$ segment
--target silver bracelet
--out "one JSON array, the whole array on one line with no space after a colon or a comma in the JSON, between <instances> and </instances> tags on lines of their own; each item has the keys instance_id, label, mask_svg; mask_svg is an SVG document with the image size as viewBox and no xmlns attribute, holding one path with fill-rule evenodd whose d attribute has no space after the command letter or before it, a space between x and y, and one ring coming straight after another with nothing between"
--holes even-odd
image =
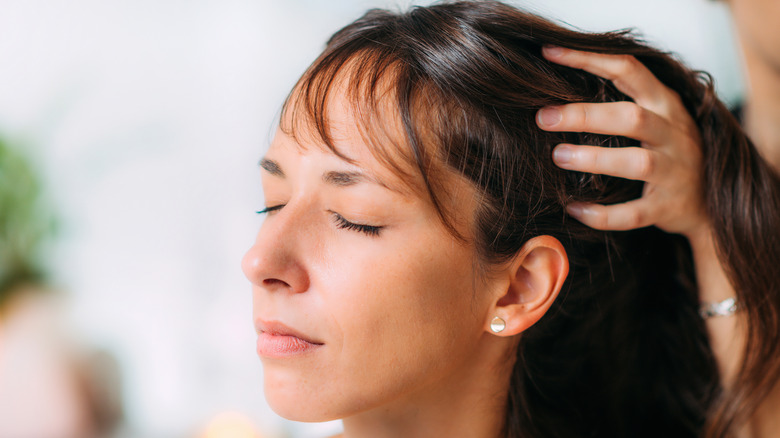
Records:
<instances>
[{"instance_id":1,"label":"silver bracelet","mask_svg":"<svg viewBox=\"0 0 780 438\"><path fill-rule=\"evenodd\" d=\"M701 303L699 307L699 313L702 318L707 319L716 316L728 316L734 314L739 308L738 304L735 297L731 297L720 302L712 303Z\"/></svg>"}]
</instances>

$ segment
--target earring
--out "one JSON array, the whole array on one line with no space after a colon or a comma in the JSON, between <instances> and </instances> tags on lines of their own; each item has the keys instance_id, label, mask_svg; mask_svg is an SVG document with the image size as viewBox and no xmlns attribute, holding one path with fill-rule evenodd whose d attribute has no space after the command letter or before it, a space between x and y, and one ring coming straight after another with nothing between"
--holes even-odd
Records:
<instances>
[{"instance_id":1,"label":"earring","mask_svg":"<svg viewBox=\"0 0 780 438\"><path fill-rule=\"evenodd\" d=\"M491 330L495 333L499 333L503 331L506 327L506 323L503 319L499 317L496 317L491 320L490 326Z\"/></svg>"}]
</instances>

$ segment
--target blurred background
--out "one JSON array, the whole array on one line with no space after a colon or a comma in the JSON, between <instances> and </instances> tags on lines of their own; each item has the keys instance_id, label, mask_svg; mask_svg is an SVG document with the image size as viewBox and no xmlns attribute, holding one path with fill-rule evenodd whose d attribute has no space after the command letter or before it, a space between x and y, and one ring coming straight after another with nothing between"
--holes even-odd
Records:
<instances>
[{"instance_id":1,"label":"blurred background","mask_svg":"<svg viewBox=\"0 0 780 438\"><path fill-rule=\"evenodd\" d=\"M321 437L339 431L339 424L310 425L285 422L270 411L263 398L261 364L255 353L249 285L238 265L261 222L255 211L263 206L257 162L267 146L281 102L304 69L320 51L327 37L370 7L407 7L408 1L326 0L0 0L0 438L66 438L121 437L164 438ZM526 0L516 4L584 30L636 29L654 44L679 54L689 65L712 73L722 98L734 103L743 91L737 51L725 6L708 0Z\"/></svg>"}]
</instances>

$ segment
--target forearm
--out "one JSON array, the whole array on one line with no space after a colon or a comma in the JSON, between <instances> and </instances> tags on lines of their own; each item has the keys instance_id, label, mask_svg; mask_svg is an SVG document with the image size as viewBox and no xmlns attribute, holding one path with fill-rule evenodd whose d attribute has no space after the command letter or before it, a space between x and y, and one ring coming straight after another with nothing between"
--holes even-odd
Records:
<instances>
[{"instance_id":1,"label":"forearm","mask_svg":"<svg viewBox=\"0 0 780 438\"><path fill-rule=\"evenodd\" d=\"M728 278L715 249L712 232L709 228L703 228L695 234L688 237L692 249L699 292L699 300L703 303L713 303L737 296ZM744 312L737 312L728 316L714 316L706 319L706 324L712 349L724 384L728 385L737 373L742 359L746 334L747 323Z\"/></svg>"}]
</instances>

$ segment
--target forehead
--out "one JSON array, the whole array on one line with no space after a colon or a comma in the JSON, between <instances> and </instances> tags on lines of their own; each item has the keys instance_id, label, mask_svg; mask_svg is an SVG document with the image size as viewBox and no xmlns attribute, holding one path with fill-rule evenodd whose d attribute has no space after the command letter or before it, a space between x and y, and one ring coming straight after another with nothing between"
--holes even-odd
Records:
<instances>
[{"instance_id":1,"label":"forehead","mask_svg":"<svg viewBox=\"0 0 780 438\"><path fill-rule=\"evenodd\" d=\"M399 185L407 192L419 195L427 192L425 180L406 139L406 133L396 104L396 98L389 81L376 82L370 87L346 65L341 71L330 79L304 77L293 90L285 103L280 120L279 131L294 141L300 148L332 153L347 163L370 168L376 173L388 174L399 181Z\"/></svg>"},{"instance_id":2,"label":"forehead","mask_svg":"<svg viewBox=\"0 0 780 438\"><path fill-rule=\"evenodd\" d=\"M392 191L409 201L421 198L418 194L411 190L405 182L376 159L367 148L358 142L351 141L348 136L335 136L340 153L339 156L329 148L318 142L301 141L278 129L266 155L260 162L260 166L270 175L286 179L292 175L314 176L335 187L349 187L365 181Z\"/></svg>"}]
</instances>

